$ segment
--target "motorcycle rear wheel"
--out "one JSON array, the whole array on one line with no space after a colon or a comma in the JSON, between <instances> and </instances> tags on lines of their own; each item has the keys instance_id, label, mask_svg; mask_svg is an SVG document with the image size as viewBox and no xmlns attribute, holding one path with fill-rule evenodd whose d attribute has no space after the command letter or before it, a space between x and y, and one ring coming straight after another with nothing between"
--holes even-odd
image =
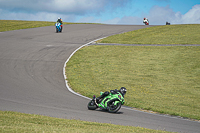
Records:
<instances>
[{"instance_id":1,"label":"motorcycle rear wheel","mask_svg":"<svg viewBox=\"0 0 200 133\"><path fill-rule=\"evenodd\" d=\"M90 110L94 110L98 108L94 101L92 99L88 104L88 109Z\"/></svg>"},{"instance_id":2,"label":"motorcycle rear wheel","mask_svg":"<svg viewBox=\"0 0 200 133\"><path fill-rule=\"evenodd\" d=\"M117 103L117 105L114 105L112 104L108 106L108 112L112 113L116 113L121 107L121 103L119 103L121 102Z\"/></svg>"}]
</instances>

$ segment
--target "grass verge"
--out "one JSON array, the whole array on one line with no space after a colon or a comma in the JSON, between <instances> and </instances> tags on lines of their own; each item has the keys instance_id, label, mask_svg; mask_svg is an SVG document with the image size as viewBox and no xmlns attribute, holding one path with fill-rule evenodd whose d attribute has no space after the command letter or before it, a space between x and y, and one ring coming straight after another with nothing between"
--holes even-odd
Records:
<instances>
[{"instance_id":1,"label":"grass verge","mask_svg":"<svg viewBox=\"0 0 200 133\"><path fill-rule=\"evenodd\" d=\"M0 111L0 132L7 133L11 133L18 132L16 133L25 132L32 132L55 133L68 133L66 132L75 133L95 133L93 132L101 133L110 132L108 133L117 132L124 132L128 133L130 132L139 133L143 132L148 133L168 133L165 131L152 130L148 129L139 127L126 126L122 126L110 124L106 124L93 122L89 122L77 120L62 119L49 117L45 116L28 114L17 113L17 112Z\"/></svg>"},{"instance_id":2,"label":"grass verge","mask_svg":"<svg viewBox=\"0 0 200 133\"><path fill-rule=\"evenodd\" d=\"M191 24L189 25L175 25L157 26L143 29L127 32L122 34L118 34L113 36L108 37L98 42L105 43L110 43L129 44L200 44L200 24Z\"/></svg>"},{"instance_id":3,"label":"grass verge","mask_svg":"<svg viewBox=\"0 0 200 133\"><path fill-rule=\"evenodd\" d=\"M200 47L190 46L113 46L93 46L85 47L76 52L67 64L66 71L69 83L73 90L84 95L92 98L94 94L98 96L100 91L105 91L113 89L118 89L123 86L127 88L127 93L125 97L125 105L132 107L155 111L161 113L180 116L200 120L200 72Z\"/></svg>"},{"instance_id":4,"label":"grass verge","mask_svg":"<svg viewBox=\"0 0 200 133\"><path fill-rule=\"evenodd\" d=\"M13 30L25 29L32 28L40 27L49 26L54 26L56 22L42 21L28 21L12 20L0 20L0 32L8 31ZM62 24L74 24L76 23L71 23L65 22Z\"/></svg>"}]
</instances>

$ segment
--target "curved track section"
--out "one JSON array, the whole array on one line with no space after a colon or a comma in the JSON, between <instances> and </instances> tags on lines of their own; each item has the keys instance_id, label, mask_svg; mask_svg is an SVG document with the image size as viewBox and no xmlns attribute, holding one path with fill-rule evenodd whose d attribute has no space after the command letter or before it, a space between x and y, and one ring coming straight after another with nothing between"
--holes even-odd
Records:
<instances>
[{"instance_id":1,"label":"curved track section","mask_svg":"<svg viewBox=\"0 0 200 133\"><path fill-rule=\"evenodd\" d=\"M97 110L95 111L91 111L87 109L87 104L89 100L69 92L65 85L65 81L63 77L63 66L65 62L74 51L81 46L95 39L111 35L125 32L142 28L146 28L146 26L109 25L81 24L75 25L65 25L64 28L63 33L55 33L55 28L54 26L38 28L13 31L0 33L0 110L16 111L24 113L29 113L69 119L77 119L89 121L108 123L123 125L139 126L152 129L156 129L180 132L191 132L195 133L200 131L200 123L198 122L186 120L179 118L153 114L143 112L125 108L122 108L119 113L113 114Z\"/></svg>"}]
</instances>

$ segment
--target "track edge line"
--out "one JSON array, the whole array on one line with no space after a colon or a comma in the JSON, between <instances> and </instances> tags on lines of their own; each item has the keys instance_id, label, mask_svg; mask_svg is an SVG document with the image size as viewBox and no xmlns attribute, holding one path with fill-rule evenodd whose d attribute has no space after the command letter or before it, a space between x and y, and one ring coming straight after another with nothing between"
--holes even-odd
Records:
<instances>
[{"instance_id":1,"label":"track edge line","mask_svg":"<svg viewBox=\"0 0 200 133\"><path fill-rule=\"evenodd\" d=\"M80 49L96 41L100 40L104 38L105 38L107 37L104 37L97 39L83 45L76 49L69 57L64 64L63 70L63 74L66 86L69 91L74 94L87 99L91 100L91 98L89 98L78 93L77 93L74 91L69 87L67 78L65 69L66 67L66 65L74 54Z\"/></svg>"}]
</instances>

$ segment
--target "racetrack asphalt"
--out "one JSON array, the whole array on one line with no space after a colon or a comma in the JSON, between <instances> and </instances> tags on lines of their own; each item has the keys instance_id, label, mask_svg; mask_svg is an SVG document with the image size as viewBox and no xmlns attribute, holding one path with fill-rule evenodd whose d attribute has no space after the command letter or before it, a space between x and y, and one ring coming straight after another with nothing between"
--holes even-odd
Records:
<instances>
[{"instance_id":1,"label":"racetrack asphalt","mask_svg":"<svg viewBox=\"0 0 200 133\"><path fill-rule=\"evenodd\" d=\"M96 39L116 34L139 29L148 27L150 26L116 25L81 24L75 24L73 25L64 25L63 33L55 33L55 27L53 26L4 32L0 32L0 110L5 111L15 111L24 113L37 114L54 117L70 119L77 119L81 120L122 125L138 126L146 128L170 131L192 133L199 133L200 129L200 122L181 118L144 112L124 107L120 109L119 113L114 114L98 110L92 111L87 109L88 99L75 95L67 89L63 75L63 67L65 62L74 51L81 46Z\"/></svg>"}]
</instances>

